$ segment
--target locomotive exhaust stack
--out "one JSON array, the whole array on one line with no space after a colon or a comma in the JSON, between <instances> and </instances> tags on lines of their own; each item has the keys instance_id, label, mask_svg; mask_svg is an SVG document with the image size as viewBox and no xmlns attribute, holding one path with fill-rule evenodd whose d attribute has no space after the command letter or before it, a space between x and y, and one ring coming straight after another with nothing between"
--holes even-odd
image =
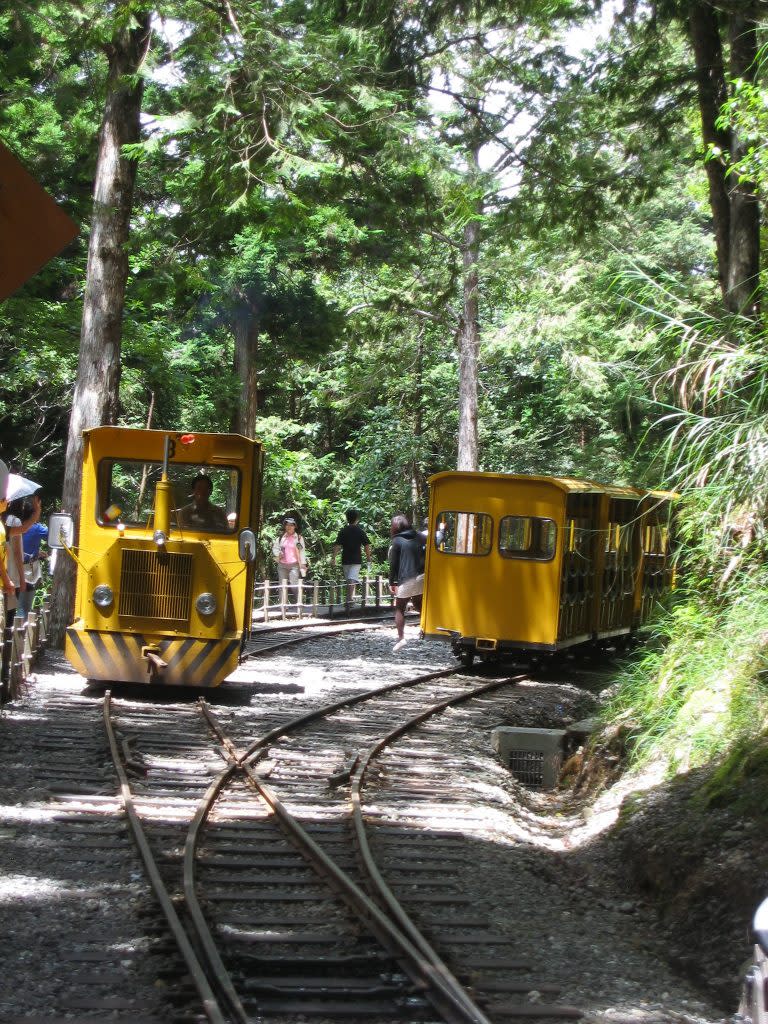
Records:
<instances>
[{"instance_id":1,"label":"locomotive exhaust stack","mask_svg":"<svg viewBox=\"0 0 768 1024\"><path fill-rule=\"evenodd\" d=\"M153 539L160 548L166 543L171 531L171 513L173 494L171 485L168 479L168 467L171 444L171 438L166 434L164 442L163 464L162 475L155 485L155 505L154 518L155 528Z\"/></svg>"}]
</instances>

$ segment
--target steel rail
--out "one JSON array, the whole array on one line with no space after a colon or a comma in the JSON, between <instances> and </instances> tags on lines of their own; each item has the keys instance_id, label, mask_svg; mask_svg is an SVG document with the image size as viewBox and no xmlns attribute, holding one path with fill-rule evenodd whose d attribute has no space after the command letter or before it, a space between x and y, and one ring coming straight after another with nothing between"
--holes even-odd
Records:
<instances>
[{"instance_id":1,"label":"steel rail","mask_svg":"<svg viewBox=\"0 0 768 1024\"><path fill-rule=\"evenodd\" d=\"M195 862L200 833L218 795L238 771L244 771L253 786L255 777L247 760L280 737L342 709L381 695L459 673L460 669L456 667L399 682L342 699L291 720L271 730L241 754L223 731L204 698L199 698L198 707L232 763L210 785L201 799L186 836L183 861L183 882L186 907L194 925L199 943L219 986L225 995L231 1011L241 1024L248 1024L249 1018L237 994L228 972L222 961L197 896L195 877ZM297 844L309 851L311 864L322 865L324 874L338 883L337 873L347 878L304 831L295 823L300 833ZM369 905L364 908L366 921L372 912L377 916L382 912L348 879L349 883ZM483 1024L483 1018L464 1017L456 1018L457 1024ZM387 950L400 959L400 955L388 946L388 937L373 932ZM353 901L353 909L360 915L359 906ZM262 796L269 806L274 806L266 796ZM418 973L418 981L422 982L422 974Z\"/></svg>"},{"instance_id":2,"label":"steel rail","mask_svg":"<svg viewBox=\"0 0 768 1024\"><path fill-rule=\"evenodd\" d=\"M186 835L183 860L183 880L185 903L195 928L198 939L209 965L226 997L232 1013L240 1024L248 1024L251 1020L241 1002L229 973L222 960L204 914L197 898L195 883L195 860L200 830L207 819L215 801L226 784L230 782L233 775L242 771L236 760L212 782L201 799Z\"/></svg>"},{"instance_id":3,"label":"steel rail","mask_svg":"<svg viewBox=\"0 0 768 1024\"><path fill-rule=\"evenodd\" d=\"M386 950L395 958L414 983L420 988L447 1024L492 1024L479 1009L468 1007L468 998L457 998L458 982L454 979L448 979L394 923L326 853L311 837L285 807L273 791L260 780L251 766L247 764L244 768L250 783L274 813L284 831L320 874L324 876Z\"/></svg>"},{"instance_id":4,"label":"steel rail","mask_svg":"<svg viewBox=\"0 0 768 1024\"><path fill-rule=\"evenodd\" d=\"M119 779L121 799L137 846L150 882L199 994L206 1015L211 1024L229 1024L214 993L204 970L192 946L161 877L135 807L129 781L121 760L111 717L111 690L104 693L103 710L104 722L113 762Z\"/></svg>"},{"instance_id":5,"label":"steel rail","mask_svg":"<svg viewBox=\"0 0 768 1024\"><path fill-rule=\"evenodd\" d=\"M459 666L412 678L345 698L306 713L274 728L252 743L239 758L240 764L243 765L282 736L288 735L321 718L329 716L346 707L352 707L367 700L439 678L460 674L463 669Z\"/></svg>"},{"instance_id":6,"label":"steel rail","mask_svg":"<svg viewBox=\"0 0 768 1024\"><path fill-rule=\"evenodd\" d=\"M465 1001L468 1011L480 1015L470 1018L490 1024L489 1020L477 1007L411 919L386 883L371 852L367 837L362 809L361 788L367 770L372 760L384 749L401 736L426 720L446 709L507 685L513 685L528 677L524 674L490 682L466 692L452 696L431 706L395 728L379 740L364 754L360 755L351 775L350 786L350 799L356 838L365 869L378 895L398 925L436 970L452 980L456 987L457 1000Z\"/></svg>"},{"instance_id":7,"label":"steel rail","mask_svg":"<svg viewBox=\"0 0 768 1024\"><path fill-rule=\"evenodd\" d=\"M245 770L250 784L273 811L284 830L310 863L326 878L389 953L393 955L416 984L428 986L431 992L430 1001L448 1024L491 1024L406 915L402 907L393 912L396 901L389 889L387 903L392 916L388 916L349 878L308 834L284 806L275 793L258 778L251 765L241 756L235 763ZM274 739L274 734L283 735L340 709L389 692L458 673L458 667L398 683L339 701L292 720L266 735ZM384 745L397 735L448 706L470 699L490 690L514 683L527 676L521 676L494 681L442 700L387 735ZM238 756L204 700L200 697L200 706L211 728L232 757ZM365 867L376 888L386 888L364 841L367 854ZM216 781L222 785L234 769L234 765ZM186 901L196 903L193 880L190 891ZM194 854L191 850L189 867L193 872ZM379 742L373 749L381 749Z\"/></svg>"},{"instance_id":8,"label":"steel rail","mask_svg":"<svg viewBox=\"0 0 768 1024\"><path fill-rule=\"evenodd\" d=\"M348 620L340 620L344 625L335 624L333 628L327 628L327 623L288 624L260 629L251 632L244 645L241 663L268 653L278 648L297 644L316 639L322 639L358 631L365 631L376 626L378 622L365 621L361 622L358 618ZM317 631L270 642L269 635L297 631L300 629L311 629ZM258 646L263 635L263 647Z\"/></svg>"}]
</instances>

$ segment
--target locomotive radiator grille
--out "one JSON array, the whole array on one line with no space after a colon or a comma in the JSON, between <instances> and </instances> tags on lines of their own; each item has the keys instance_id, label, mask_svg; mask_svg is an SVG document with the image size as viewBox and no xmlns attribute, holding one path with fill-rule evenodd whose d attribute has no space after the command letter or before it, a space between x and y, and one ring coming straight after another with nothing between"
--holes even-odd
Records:
<instances>
[{"instance_id":1,"label":"locomotive radiator grille","mask_svg":"<svg viewBox=\"0 0 768 1024\"><path fill-rule=\"evenodd\" d=\"M175 553L160 554L155 550L133 550L127 549L122 551L119 615L125 617L148 618L186 624L189 619L191 603L191 585L193 558L191 554Z\"/></svg>"}]
</instances>

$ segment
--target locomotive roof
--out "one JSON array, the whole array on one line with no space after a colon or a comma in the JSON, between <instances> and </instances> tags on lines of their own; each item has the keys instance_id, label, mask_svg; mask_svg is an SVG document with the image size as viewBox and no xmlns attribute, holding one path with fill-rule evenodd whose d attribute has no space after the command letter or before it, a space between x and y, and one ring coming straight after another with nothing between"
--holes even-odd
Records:
<instances>
[{"instance_id":1,"label":"locomotive roof","mask_svg":"<svg viewBox=\"0 0 768 1024\"><path fill-rule=\"evenodd\" d=\"M187 431L183 429L161 429L107 425L100 425L85 429L82 434L86 435L99 434L121 436L134 436L145 435L149 438L163 438L167 435L173 438L177 438L189 435L198 438L230 438L242 440L248 443L254 443L254 439L248 438L243 435L234 433L222 433L199 431Z\"/></svg>"}]
</instances>

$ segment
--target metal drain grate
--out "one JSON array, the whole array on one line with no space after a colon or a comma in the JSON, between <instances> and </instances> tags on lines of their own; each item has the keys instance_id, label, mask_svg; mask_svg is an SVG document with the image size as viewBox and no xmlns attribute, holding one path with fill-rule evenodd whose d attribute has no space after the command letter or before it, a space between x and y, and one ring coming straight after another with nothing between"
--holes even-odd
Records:
<instances>
[{"instance_id":1,"label":"metal drain grate","mask_svg":"<svg viewBox=\"0 0 768 1024\"><path fill-rule=\"evenodd\" d=\"M545 759L543 751L510 750L508 765L513 775L525 786L538 789L543 788L544 780Z\"/></svg>"},{"instance_id":2,"label":"metal drain grate","mask_svg":"<svg viewBox=\"0 0 768 1024\"><path fill-rule=\"evenodd\" d=\"M562 764L563 748L566 731L560 730L510 727L502 726L492 730L492 741L494 749L520 783L531 789L549 790L556 788Z\"/></svg>"}]
</instances>

